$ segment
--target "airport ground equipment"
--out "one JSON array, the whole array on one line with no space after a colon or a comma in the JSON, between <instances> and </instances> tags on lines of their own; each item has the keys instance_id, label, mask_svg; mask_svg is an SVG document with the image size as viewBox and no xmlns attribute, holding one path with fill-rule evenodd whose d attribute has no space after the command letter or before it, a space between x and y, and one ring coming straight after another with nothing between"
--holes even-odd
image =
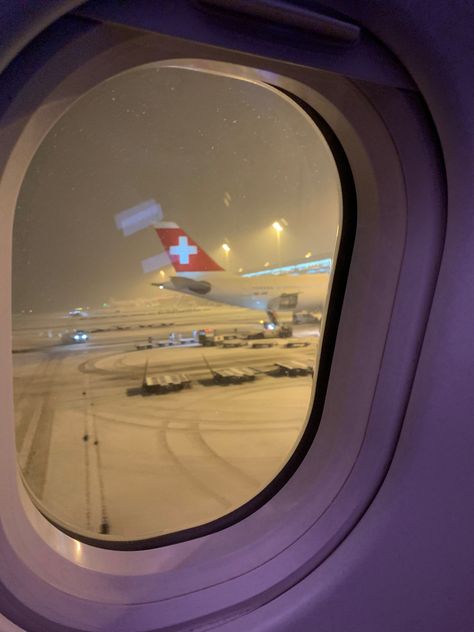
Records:
<instances>
[{"instance_id":1,"label":"airport ground equipment","mask_svg":"<svg viewBox=\"0 0 474 632\"><path fill-rule=\"evenodd\" d=\"M293 334L293 330L291 326L287 325L282 325L276 330L279 338L287 338L292 336Z\"/></svg>"},{"instance_id":2,"label":"airport ground equipment","mask_svg":"<svg viewBox=\"0 0 474 632\"><path fill-rule=\"evenodd\" d=\"M173 332L169 334L168 341L168 346L183 345L188 345L197 343L194 336L184 336L178 332Z\"/></svg>"},{"instance_id":3,"label":"airport ground equipment","mask_svg":"<svg viewBox=\"0 0 474 632\"><path fill-rule=\"evenodd\" d=\"M191 388L191 381L186 374L162 374L158 375L154 375L146 376L143 383L143 391L147 394L161 394L179 391L187 388Z\"/></svg>"},{"instance_id":4,"label":"airport ground equipment","mask_svg":"<svg viewBox=\"0 0 474 632\"><path fill-rule=\"evenodd\" d=\"M89 335L83 330L77 330L73 333L72 338L74 342L87 342Z\"/></svg>"},{"instance_id":5,"label":"airport ground equipment","mask_svg":"<svg viewBox=\"0 0 474 632\"><path fill-rule=\"evenodd\" d=\"M235 384L241 384L241 383L255 380L256 376L256 371L249 367L240 367L238 368L234 367L223 369L216 369L212 368L204 354L203 359L212 376L212 382L222 385Z\"/></svg>"},{"instance_id":6,"label":"airport ground equipment","mask_svg":"<svg viewBox=\"0 0 474 632\"><path fill-rule=\"evenodd\" d=\"M291 326L287 325L276 325L273 323L264 323L264 328L261 330L254 331L247 334L246 338L249 340L256 339L283 338L287 338L293 336L293 330Z\"/></svg>"},{"instance_id":7,"label":"airport ground equipment","mask_svg":"<svg viewBox=\"0 0 474 632\"><path fill-rule=\"evenodd\" d=\"M187 346L195 346L199 344L194 337L185 337L180 334L172 333L168 339L154 339L151 337L148 338L146 342L138 343L135 346L136 350L145 350L149 349L166 347Z\"/></svg>"},{"instance_id":8,"label":"airport ground equipment","mask_svg":"<svg viewBox=\"0 0 474 632\"><path fill-rule=\"evenodd\" d=\"M309 375L313 375L314 370L311 365L296 361L290 361L286 362L275 362L276 369L272 374L276 376L288 376L292 377Z\"/></svg>"},{"instance_id":9,"label":"airport ground equipment","mask_svg":"<svg viewBox=\"0 0 474 632\"><path fill-rule=\"evenodd\" d=\"M63 344L71 344L84 343L88 341L90 335L86 331L82 330L75 330L72 332L67 331L63 334L61 339Z\"/></svg>"},{"instance_id":10,"label":"airport ground equipment","mask_svg":"<svg viewBox=\"0 0 474 632\"><path fill-rule=\"evenodd\" d=\"M248 344L249 348L259 348L268 347L272 347L276 344L272 341L266 340L257 340Z\"/></svg>"},{"instance_id":11,"label":"airport ground equipment","mask_svg":"<svg viewBox=\"0 0 474 632\"><path fill-rule=\"evenodd\" d=\"M148 359L145 363L141 390L143 394L162 394L174 391L178 391L187 388L191 388L191 381L187 375L183 373L177 374L164 374L148 375Z\"/></svg>"},{"instance_id":12,"label":"airport ground equipment","mask_svg":"<svg viewBox=\"0 0 474 632\"><path fill-rule=\"evenodd\" d=\"M235 339L233 340L228 340L223 342L221 346L223 347L221 348L237 348L245 346L247 346L247 342L240 339Z\"/></svg>"},{"instance_id":13,"label":"airport ground equipment","mask_svg":"<svg viewBox=\"0 0 474 632\"><path fill-rule=\"evenodd\" d=\"M247 375L248 381L253 381L256 379L256 375L257 371L249 367L241 367L239 370L245 374L243 375Z\"/></svg>"},{"instance_id":14,"label":"airport ground equipment","mask_svg":"<svg viewBox=\"0 0 474 632\"><path fill-rule=\"evenodd\" d=\"M237 347L246 346L247 342L240 337L236 334L222 334L224 335L215 336L214 340L216 345L218 345L224 348L233 348Z\"/></svg>"},{"instance_id":15,"label":"airport ground equipment","mask_svg":"<svg viewBox=\"0 0 474 632\"><path fill-rule=\"evenodd\" d=\"M144 343L139 343L135 345L137 351L145 350L152 349L154 345L153 344L152 342L146 342Z\"/></svg>"},{"instance_id":16,"label":"airport ground equipment","mask_svg":"<svg viewBox=\"0 0 474 632\"><path fill-rule=\"evenodd\" d=\"M238 368L233 367L226 369L213 369L213 379L216 384L226 385L231 384L240 384L246 382L255 380L256 376L254 370L248 367Z\"/></svg>"},{"instance_id":17,"label":"airport ground equipment","mask_svg":"<svg viewBox=\"0 0 474 632\"><path fill-rule=\"evenodd\" d=\"M294 339L292 340L288 340L283 346L287 348L289 348L304 347L309 346L310 343L308 341L299 339Z\"/></svg>"},{"instance_id":18,"label":"airport ground equipment","mask_svg":"<svg viewBox=\"0 0 474 632\"><path fill-rule=\"evenodd\" d=\"M295 312L292 316L292 320L293 324L321 324L322 315L321 313L315 314L308 312L301 312L297 313Z\"/></svg>"},{"instance_id":19,"label":"airport ground equipment","mask_svg":"<svg viewBox=\"0 0 474 632\"><path fill-rule=\"evenodd\" d=\"M215 346L216 342L215 341L215 337L214 330L206 329L202 329L193 331L193 336L195 341L203 346Z\"/></svg>"}]
</instances>

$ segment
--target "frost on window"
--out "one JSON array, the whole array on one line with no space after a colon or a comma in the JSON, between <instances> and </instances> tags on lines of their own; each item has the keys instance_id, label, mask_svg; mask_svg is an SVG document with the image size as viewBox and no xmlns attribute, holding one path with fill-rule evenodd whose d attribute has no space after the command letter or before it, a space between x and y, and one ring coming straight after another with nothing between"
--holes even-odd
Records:
<instances>
[{"instance_id":1,"label":"frost on window","mask_svg":"<svg viewBox=\"0 0 474 632\"><path fill-rule=\"evenodd\" d=\"M286 464L306 427L313 402L320 339L341 216L341 187L332 153L314 121L286 95L267 85L222 74L151 64L111 78L80 98L49 131L34 156L22 186L15 215L13 286L14 391L18 458L25 486L41 511L60 526L87 537L134 540L159 536L204 524L228 514L258 494Z\"/></svg>"}]
</instances>

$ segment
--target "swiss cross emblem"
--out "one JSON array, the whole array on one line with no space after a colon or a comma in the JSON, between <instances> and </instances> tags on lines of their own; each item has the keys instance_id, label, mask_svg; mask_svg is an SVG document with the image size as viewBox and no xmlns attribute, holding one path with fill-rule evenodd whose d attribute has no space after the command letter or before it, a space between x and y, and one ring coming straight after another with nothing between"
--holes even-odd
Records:
<instances>
[{"instance_id":1,"label":"swiss cross emblem","mask_svg":"<svg viewBox=\"0 0 474 632\"><path fill-rule=\"evenodd\" d=\"M190 245L187 236L180 236L178 241L178 245L174 245L170 247L169 251L170 255L177 255L179 259L179 264L189 264L189 259L190 255L196 255L198 252L198 248L194 245Z\"/></svg>"}]
</instances>

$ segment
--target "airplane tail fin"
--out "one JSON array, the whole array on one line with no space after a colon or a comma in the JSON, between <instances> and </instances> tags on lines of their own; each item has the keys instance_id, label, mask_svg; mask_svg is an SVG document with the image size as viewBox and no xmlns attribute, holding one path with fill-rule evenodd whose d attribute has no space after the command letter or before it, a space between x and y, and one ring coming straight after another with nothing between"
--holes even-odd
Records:
<instances>
[{"instance_id":1,"label":"airplane tail fin","mask_svg":"<svg viewBox=\"0 0 474 632\"><path fill-rule=\"evenodd\" d=\"M189 272L220 271L224 270L191 238L187 235L185 231L173 222L160 222L155 225L155 229L160 240L176 272Z\"/></svg>"}]
</instances>

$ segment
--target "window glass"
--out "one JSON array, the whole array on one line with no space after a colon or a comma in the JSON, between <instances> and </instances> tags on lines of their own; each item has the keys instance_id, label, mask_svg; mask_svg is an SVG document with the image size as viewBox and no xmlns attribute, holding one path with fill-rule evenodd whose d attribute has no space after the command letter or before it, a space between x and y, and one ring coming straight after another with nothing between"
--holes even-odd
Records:
<instances>
[{"instance_id":1,"label":"window glass","mask_svg":"<svg viewBox=\"0 0 474 632\"><path fill-rule=\"evenodd\" d=\"M35 154L22 185L15 216L13 271L13 356L17 451L24 483L38 508L59 526L83 536L114 540L150 538L202 525L228 514L259 494L285 466L306 427L312 407L320 338L342 213L340 180L332 153L316 123L288 96L265 84L216 73L152 64L115 76L81 97L49 131Z\"/></svg>"}]
</instances>

